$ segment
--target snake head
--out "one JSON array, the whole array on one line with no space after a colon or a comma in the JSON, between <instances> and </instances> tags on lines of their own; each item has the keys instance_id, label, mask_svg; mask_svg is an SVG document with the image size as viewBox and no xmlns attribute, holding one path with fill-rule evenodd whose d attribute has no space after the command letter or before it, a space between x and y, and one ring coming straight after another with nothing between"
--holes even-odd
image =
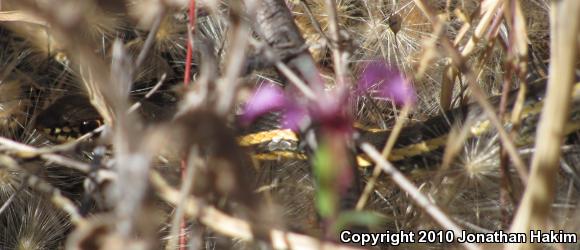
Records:
<instances>
[{"instance_id":1,"label":"snake head","mask_svg":"<svg viewBox=\"0 0 580 250\"><path fill-rule=\"evenodd\" d=\"M35 123L35 127L51 140L60 143L73 140L79 136L92 131L102 125L102 120L96 109L90 103L87 97L80 95L68 95L58 99L36 117Z\"/></svg>"}]
</instances>

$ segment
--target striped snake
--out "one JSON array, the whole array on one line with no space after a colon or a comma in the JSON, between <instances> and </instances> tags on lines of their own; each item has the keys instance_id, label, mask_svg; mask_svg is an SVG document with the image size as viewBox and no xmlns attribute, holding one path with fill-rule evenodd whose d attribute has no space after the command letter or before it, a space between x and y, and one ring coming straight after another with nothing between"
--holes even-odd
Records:
<instances>
[{"instance_id":1,"label":"striped snake","mask_svg":"<svg viewBox=\"0 0 580 250\"><path fill-rule=\"evenodd\" d=\"M469 136L473 138L493 132L493 127L481 108L476 104L470 104L449 111L422 122L412 123L403 129L394 147L389 156L389 160L394 162L421 158L437 152L441 153L448 140L449 133L454 124L463 123L468 124ZM37 119L37 127L53 140L60 142L71 140L83 134L91 131L102 124L97 112L90 104L87 98L79 95L71 95L59 99L46 109ZM241 133L238 139L240 145L253 151L252 155L254 159L264 161L286 159L306 159L298 134L288 129L279 128L278 118L274 115L267 115ZM516 143L519 147L533 143L533 136L543 105L543 98L545 94L545 81L533 84L529 85L526 96L522 104L521 119L521 124ZM390 133L390 130L356 127L357 140L369 142L379 148L383 147ZM573 100L569 122L566 127L565 135L580 129L580 83L575 83L573 94ZM364 154L358 154L357 159L360 167L367 167L371 165L371 161ZM508 102L507 110L513 110L516 104L517 94L514 90ZM511 114L507 113L504 119L506 129L510 129L512 125L509 119ZM500 97L493 97L488 100L495 107L499 103Z\"/></svg>"}]
</instances>

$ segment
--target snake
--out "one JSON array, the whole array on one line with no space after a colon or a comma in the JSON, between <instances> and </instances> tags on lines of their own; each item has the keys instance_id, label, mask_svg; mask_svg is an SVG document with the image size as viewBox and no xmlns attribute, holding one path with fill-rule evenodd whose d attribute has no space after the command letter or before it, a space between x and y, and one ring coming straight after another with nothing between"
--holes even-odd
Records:
<instances>
[{"instance_id":1,"label":"snake","mask_svg":"<svg viewBox=\"0 0 580 250\"><path fill-rule=\"evenodd\" d=\"M430 118L425 121L412 123L403 128L397 140L393 149L388 156L388 160L393 162L408 161L423 159L431 154L441 154L449 139L449 133L453 127L462 124L468 125L468 138L477 138L495 132L495 129L481 107L476 102L465 106L459 107ZM306 154L300 148L300 134L289 129L277 128L276 129L251 131L239 138L240 145L253 148L253 157L258 160L267 161L285 159L298 159L303 160L307 158ZM534 133L538 123L543 106L546 87L546 83L543 81L529 86L522 104L522 110L520 115L521 125L515 142L517 146L525 146L533 143ZM355 139L361 142L368 142L378 148L383 148L391 132L389 129L369 128L355 125L356 131ZM565 127L564 135L568 135L580 129L580 81L573 85L572 102L569 120ZM360 152L357 156L358 166L364 168L373 165L372 160ZM507 110L514 110L517 100L517 90L513 90L507 103ZM509 130L514 126L510 120L511 112L507 112L504 117L504 127ZM488 99L491 105L497 106L500 101L500 95Z\"/></svg>"},{"instance_id":2,"label":"snake","mask_svg":"<svg viewBox=\"0 0 580 250\"><path fill-rule=\"evenodd\" d=\"M388 158L391 162L406 161L423 158L437 153L441 153L448 141L451 129L458 124L468 124L469 138L476 138L493 132L494 128L480 106L476 102L444 112L421 122L411 123L403 128ZM301 144L300 133L280 126L280 114L274 113L258 119L252 126L240 130L238 141L239 145L249 150L253 159L260 161L277 161L287 159L306 160L307 156ZM95 129L103 124L102 120L95 109L90 103L87 97L80 95L68 95L57 100L40 114L36 120L36 127L52 140L58 142L63 142L72 140ZM529 85L522 104L521 117L521 124L516 142L517 146L523 146L533 143L533 135L539 119L543 105L546 88L546 80ZM387 129L372 128L355 125L354 139L360 142L368 142L380 149L384 146L391 132ZM569 121L564 131L566 135L580 129L580 81L574 85L572 96L572 104ZM357 159L358 167L365 168L373 165L371 160L365 155L359 152ZM513 110L517 103L517 90L513 90L507 103L507 110ZM513 125L509 118L512 114L509 112L503 117L505 129L511 129ZM496 96L488 99L491 105L498 106L501 97Z\"/></svg>"}]
</instances>

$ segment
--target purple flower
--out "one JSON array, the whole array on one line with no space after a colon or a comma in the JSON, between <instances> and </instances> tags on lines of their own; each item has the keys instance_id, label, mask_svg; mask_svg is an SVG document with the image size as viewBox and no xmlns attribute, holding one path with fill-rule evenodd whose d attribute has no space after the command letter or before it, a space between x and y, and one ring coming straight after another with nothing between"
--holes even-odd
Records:
<instances>
[{"instance_id":1,"label":"purple flower","mask_svg":"<svg viewBox=\"0 0 580 250\"><path fill-rule=\"evenodd\" d=\"M352 132L352 118L349 113L348 104L348 91L344 88L338 88L332 91L324 91L320 88L315 88L316 99L308 99L296 93L286 93L279 87L271 83L264 83L255 93L245 107L245 112L242 118L243 123L248 124L260 116L268 112L284 110L283 126L297 131L306 124L313 124L327 130L348 135ZM366 65L360 78L357 89L357 93L371 93L375 96L392 100L398 105L413 104L417 101L415 91L410 82L397 70L387 65L384 61L374 60Z\"/></svg>"},{"instance_id":2,"label":"purple flower","mask_svg":"<svg viewBox=\"0 0 580 250\"><path fill-rule=\"evenodd\" d=\"M284 108L287 102L286 97L283 90L279 87L271 83L266 82L255 92L246 105L242 117L242 122L246 124L250 123L258 117L266 113L273 111L280 110Z\"/></svg>"},{"instance_id":3,"label":"purple flower","mask_svg":"<svg viewBox=\"0 0 580 250\"><path fill-rule=\"evenodd\" d=\"M351 119L347 112L346 104L347 96L344 91L338 91L330 93L320 93L318 99L314 100L309 100L297 95L285 94L283 90L279 87L270 83L267 83L258 88L246 105L242 119L243 124L249 124L258 117L269 112L284 110L282 126L297 131L303 126L311 122L328 129L345 132L351 132L352 128L352 124Z\"/></svg>"},{"instance_id":4,"label":"purple flower","mask_svg":"<svg viewBox=\"0 0 580 250\"><path fill-rule=\"evenodd\" d=\"M403 74L396 69L390 66L385 62L381 60L373 60L366 65L359 80L358 86L358 90L362 92L370 92L379 97L389 99L393 101L398 105L413 104L417 101L416 93L412 85L409 80L405 78Z\"/></svg>"},{"instance_id":5,"label":"purple flower","mask_svg":"<svg viewBox=\"0 0 580 250\"><path fill-rule=\"evenodd\" d=\"M286 105L286 109L284 113L283 123L282 126L286 128L288 128L294 131L299 131L299 130L303 123L308 122L307 120L308 116L308 110L307 110L301 106L295 104L289 103Z\"/></svg>"}]
</instances>

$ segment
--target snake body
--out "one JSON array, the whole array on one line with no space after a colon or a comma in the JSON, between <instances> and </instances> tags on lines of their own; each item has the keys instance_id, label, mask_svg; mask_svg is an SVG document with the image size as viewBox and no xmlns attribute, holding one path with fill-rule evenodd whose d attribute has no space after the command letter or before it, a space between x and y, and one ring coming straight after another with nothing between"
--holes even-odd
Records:
<instances>
[{"instance_id":1,"label":"snake body","mask_svg":"<svg viewBox=\"0 0 580 250\"><path fill-rule=\"evenodd\" d=\"M416 122L405 127L401 132L394 147L389 156L389 160L394 162L403 161L412 162L416 159L428 158L441 153L448 140L450 130L456 124L465 124L469 126L469 137L479 137L493 132L494 128L478 104L474 103L451 110L422 122ZM299 135L291 130L282 128L263 130L252 129L239 138L239 143L243 146L252 148L254 158L258 160L306 159L306 154L299 148L300 142ZM523 103L523 108L521 114L521 125L516 142L519 147L533 143L533 136L543 105L543 98L545 94L545 82L541 82L530 85ZM391 132L390 130L367 128L357 128L357 140L369 142L379 148L383 148ZM565 135L580 129L580 83L576 83L572 94L573 100L569 122L566 127ZM370 159L363 154L359 154L357 158L359 167L367 167L372 165ZM507 110L512 110L516 104L517 98L517 90L510 94ZM505 129L512 129L512 124L509 117L513 114L507 113L504 119ZM499 104L500 96L489 98L490 103L495 106ZM271 120L266 124L272 124Z\"/></svg>"},{"instance_id":2,"label":"snake body","mask_svg":"<svg viewBox=\"0 0 580 250\"><path fill-rule=\"evenodd\" d=\"M477 137L492 133L493 127L478 104L470 104L446 112L422 122L415 122L405 127L401 132L394 147L389 156L389 160L394 162L403 161L411 162L415 159L425 159L441 153L448 140L449 133L454 124L465 124L469 126L469 138ZM274 161L286 159L306 160L307 156L301 146L299 134L289 129L281 128L279 124L280 114L272 113L261 118L251 126L243 130L238 138L238 143L251 151L254 159L262 161ZM37 119L37 127L50 138L58 142L70 140L90 131L102 124L101 119L86 97L78 95L74 95L61 98L48 107ZM545 82L541 82L530 85L523 103L523 108L521 114L521 127L516 143L520 146L530 144L543 106L543 97L545 93ZM356 128L356 140L369 142L378 148L382 148L390 134L390 130L368 128ZM573 104L569 122L566 127L566 135L580 128L580 83L577 83L572 94ZM371 161L363 154L359 154L357 158L359 166L364 168L371 165ZM507 110L512 110L516 104L517 92L511 92ZM509 118L511 114L507 114L504 119L505 129L511 129L512 125ZM493 97L488 100L495 107L499 102L499 97ZM399 164L403 166L411 166L414 164Z\"/></svg>"}]
</instances>

